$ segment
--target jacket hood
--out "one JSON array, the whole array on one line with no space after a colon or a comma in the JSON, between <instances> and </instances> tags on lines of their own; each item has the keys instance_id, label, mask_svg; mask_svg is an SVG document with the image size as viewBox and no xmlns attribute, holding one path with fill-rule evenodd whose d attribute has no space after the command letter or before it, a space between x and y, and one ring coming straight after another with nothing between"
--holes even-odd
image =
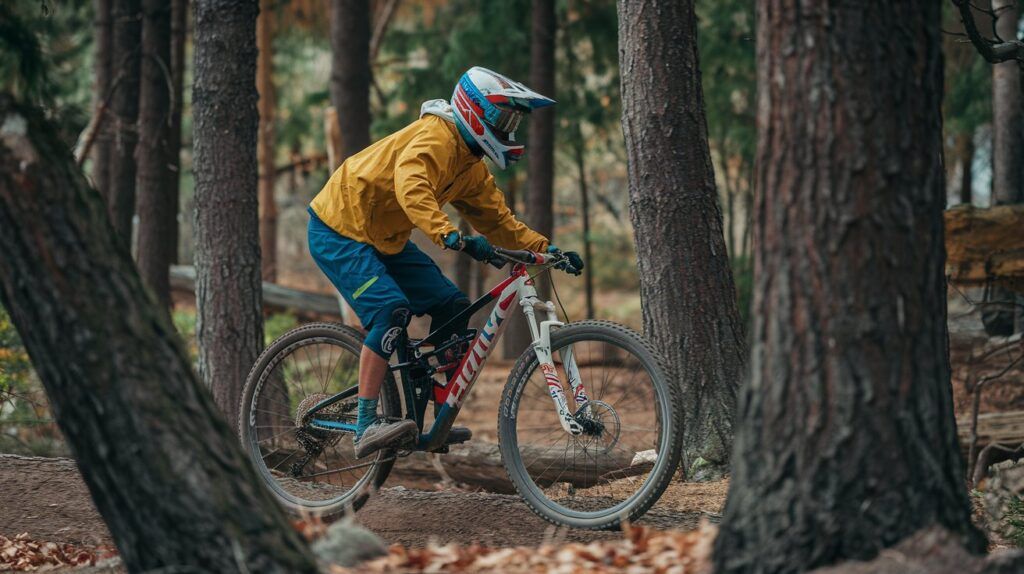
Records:
<instances>
[{"instance_id":1,"label":"jacket hood","mask_svg":"<svg viewBox=\"0 0 1024 574\"><path fill-rule=\"evenodd\" d=\"M420 118L427 114L437 116L456 126L464 142L472 153L478 156L482 156L483 152L479 145L471 135L467 132L465 127L461 122L456 120L451 103L442 99L427 100L421 105Z\"/></svg>"},{"instance_id":2,"label":"jacket hood","mask_svg":"<svg viewBox=\"0 0 1024 574\"><path fill-rule=\"evenodd\" d=\"M420 118L428 114L440 117L451 123L455 123L454 115L450 103L443 99L435 99L422 102L420 113Z\"/></svg>"}]
</instances>

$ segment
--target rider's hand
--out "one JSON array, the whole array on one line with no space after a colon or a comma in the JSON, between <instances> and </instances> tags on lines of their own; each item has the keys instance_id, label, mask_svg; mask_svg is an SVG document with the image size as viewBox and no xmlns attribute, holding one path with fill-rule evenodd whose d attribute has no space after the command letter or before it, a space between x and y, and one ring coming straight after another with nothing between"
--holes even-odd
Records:
<instances>
[{"instance_id":1,"label":"rider's hand","mask_svg":"<svg viewBox=\"0 0 1024 574\"><path fill-rule=\"evenodd\" d=\"M557 267L573 275L580 275L585 266L581 256L576 251L562 252L554 245L550 245L547 249L548 253L556 254L560 253L564 255L566 260L556 266Z\"/></svg>"},{"instance_id":2,"label":"rider's hand","mask_svg":"<svg viewBox=\"0 0 1024 574\"><path fill-rule=\"evenodd\" d=\"M478 261L487 262L493 258L495 253L493 248L486 238L479 236L462 236L457 232L450 232L444 239L444 244L448 249L459 250L464 252Z\"/></svg>"}]
</instances>

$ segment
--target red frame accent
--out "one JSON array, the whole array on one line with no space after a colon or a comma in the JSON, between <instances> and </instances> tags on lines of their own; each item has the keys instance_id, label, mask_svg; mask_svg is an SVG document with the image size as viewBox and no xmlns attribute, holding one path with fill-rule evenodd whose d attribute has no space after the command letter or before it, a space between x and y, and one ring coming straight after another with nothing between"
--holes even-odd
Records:
<instances>
[{"instance_id":1,"label":"red frame accent","mask_svg":"<svg viewBox=\"0 0 1024 574\"><path fill-rule=\"evenodd\" d=\"M527 274L526 265L516 263L509 277L505 279L489 291L489 295L496 297L510 284L518 277L523 276Z\"/></svg>"}]
</instances>

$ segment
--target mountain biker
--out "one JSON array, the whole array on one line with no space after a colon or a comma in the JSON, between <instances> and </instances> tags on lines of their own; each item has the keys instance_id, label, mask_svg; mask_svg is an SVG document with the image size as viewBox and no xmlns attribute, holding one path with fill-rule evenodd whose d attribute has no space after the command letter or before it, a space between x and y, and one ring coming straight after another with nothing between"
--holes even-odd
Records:
<instances>
[{"instance_id":1,"label":"mountain biker","mask_svg":"<svg viewBox=\"0 0 1024 574\"><path fill-rule=\"evenodd\" d=\"M461 251L484 263L494 256L492 243L503 248L558 252L548 239L515 219L482 158L486 155L501 169L520 159L525 147L515 141L514 133L524 115L556 102L490 70L475 66L460 77L450 103L440 99L423 102L418 120L352 156L341 165L310 204L308 238L312 257L359 317L367 332L360 355L357 429L352 442L358 459L415 435L417 424L409 418L395 423L377 419L376 412L380 388L388 369L388 362L412 315L430 314L432 331L469 306L469 300L440 270L435 262L409 241L412 229L417 226L431 241L446 249ZM440 207L450 202L482 236L462 236ZM579 273L584 263L576 252L565 252L569 272ZM455 325L446 336L464 329L466 325Z\"/></svg>"}]
</instances>

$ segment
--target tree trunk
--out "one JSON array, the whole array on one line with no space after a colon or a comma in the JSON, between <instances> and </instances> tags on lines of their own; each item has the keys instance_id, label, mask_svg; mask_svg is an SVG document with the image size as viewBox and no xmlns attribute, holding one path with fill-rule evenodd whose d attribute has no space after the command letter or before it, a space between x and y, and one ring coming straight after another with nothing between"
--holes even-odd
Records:
<instances>
[{"instance_id":1,"label":"tree trunk","mask_svg":"<svg viewBox=\"0 0 1024 574\"><path fill-rule=\"evenodd\" d=\"M111 62L114 81L117 85L112 95L110 108L114 138L111 154L107 196L108 212L115 230L128 247L132 242L132 224L135 213L136 173L135 149L138 138L137 126L140 86L141 10L140 0L112 0L112 49Z\"/></svg>"},{"instance_id":2,"label":"tree trunk","mask_svg":"<svg viewBox=\"0 0 1024 574\"><path fill-rule=\"evenodd\" d=\"M170 108L173 86L171 71L171 7L163 0L143 0L142 53L139 122L139 139L136 151L139 228L138 237L138 268L143 281L166 310L171 306L169 275L169 268L172 263L176 223L176 202L174 198L177 186L172 184L178 173L172 170L170 140Z\"/></svg>"},{"instance_id":3,"label":"tree trunk","mask_svg":"<svg viewBox=\"0 0 1024 574\"><path fill-rule=\"evenodd\" d=\"M277 280L277 208L274 195L276 177L275 154L275 130L274 121L276 102L276 97L273 79L273 43L275 23L272 0L260 0L260 15L257 21L257 40L259 52L257 71L257 87L259 94L259 128L258 159L260 167L259 192L259 222L263 280L273 282Z\"/></svg>"},{"instance_id":4,"label":"tree trunk","mask_svg":"<svg viewBox=\"0 0 1024 574\"><path fill-rule=\"evenodd\" d=\"M257 94L255 83L257 53L255 29L259 1L197 0L195 14L195 77L193 91L195 198L195 263L197 275L197 314L196 337L199 348L199 375L212 389L215 401L233 426L237 424L240 394L248 372L262 348L261 279L258 217L256 148L258 127Z\"/></svg>"},{"instance_id":5,"label":"tree trunk","mask_svg":"<svg viewBox=\"0 0 1024 574\"><path fill-rule=\"evenodd\" d=\"M619 2L620 67L622 71L623 127L628 157L630 212L635 234L645 332L672 367L684 389L686 436L684 444L686 463L692 465L700 460L717 468L729 463L737 388L744 363L744 335L724 239L723 226L709 149L698 58L694 1L677 2L659 1Z\"/></svg>"},{"instance_id":6,"label":"tree trunk","mask_svg":"<svg viewBox=\"0 0 1024 574\"><path fill-rule=\"evenodd\" d=\"M973 201L973 162L975 154L974 136L973 132L961 135L962 140L961 151L960 205L971 205Z\"/></svg>"},{"instance_id":7,"label":"tree trunk","mask_svg":"<svg viewBox=\"0 0 1024 574\"><path fill-rule=\"evenodd\" d=\"M5 126L0 143L0 244L0 301L10 313L45 388L57 422L66 437L99 512L112 533L128 571L279 572L317 572L313 558L257 476L233 434L197 380L167 314L151 303L126 247L110 225L99 196L86 183L69 152L40 113L0 97L0 124Z\"/></svg>"},{"instance_id":8,"label":"tree trunk","mask_svg":"<svg viewBox=\"0 0 1024 574\"><path fill-rule=\"evenodd\" d=\"M984 551L985 539L971 524L952 403L947 341L943 235L944 177L941 135L942 60L940 45L940 4L929 0L849 5L825 5L807 11L799 0L761 0L758 5L758 137L753 344L750 379L743 387L729 495L715 547L716 572L800 572L847 559L865 560L925 527L936 525L949 529L973 552Z\"/></svg>"},{"instance_id":9,"label":"tree trunk","mask_svg":"<svg viewBox=\"0 0 1024 574\"><path fill-rule=\"evenodd\" d=\"M324 128L327 151L327 157L328 169L332 173L341 165L343 157L342 143L337 111L332 107L327 107L324 113Z\"/></svg>"},{"instance_id":10,"label":"tree trunk","mask_svg":"<svg viewBox=\"0 0 1024 574\"><path fill-rule=\"evenodd\" d=\"M1016 61L993 64L992 95L993 120L992 181L992 206L1024 203L1024 107L1020 63ZM998 286L985 290L985 301L992 304L982 309L981 317L987 334L997 336L1009 336L1016 332L1015 318L1017 314L1015 293ZM992 0L992 10L997 14L996 33L1006 41L1018 38L1019 9L1017 0Z\"/></svg>"},{"instance_id":11,"label":"tree trunk","mask_svg":"<svg viewBox=\"0 0 1024 574\"><path fill-rule=\"evenodd\" d=\"M553 105L533 111L529 117L529 156L526 197L522 220L536 231L553 240L553 194L555 113ZM555 45L557 28L554 0L533 0L532 7L530 78L529 87L546 97L555 97ZM505 348L509 357L517 356L528 346L531 340L528 325L521 317L517 317L507 327ZM542 299L549 299L551 293L549 277L545 275L537 278L536 283L538 294Z\"/></svg>"},{"instance_id":12,"label":"tree trunk","mask_svg":"<svg viewBox=\"0 0 1024 574\"><path fill-rule=\"evenodd\" d=\"M535 110L529 117L529 164L527 188L528 198L525 207L525 218L530 227L549 238L553 238L553 192L555 113L554 106ZM554 0L533 0L532 7L530 78L530 88L549 97L555 97L555 45L557 28Z\"/></svg>"},{"instance_id":13,"label":"tree trunk","mask_svg":"<svg viewBox=\"0 0 1024 574\"><path fill-rule=\"evenodd\" d=\"M114 73L112 63L112 17L111 10L112 0L93 0L94 16L94 36L95 52L94 69L95 81L93 93L93 113L96 117L102 112L109 116L110 112L108 99L111 95ZM106 195L109 189L111 152L111 133L109 117L104 121L98 117L93 121L100 121L97 134L92 149L91 179L100 193Z\"/></svg>"},{"instance_id":14,"label":"tree trunk","mask_svg":"<svg viewBox=\"0 0 1024 574\"><path fill-rule=\"evenodd\" d=\"M993 205L1000 205L1024 202L1024 156L1024 100L1022 96L1020 63L1015 61L993 64L992 93L993 123ZM1005 40L1017 39L1019 17L1018 0L992 0L992 8L998 16L995 32Z\"/></svg>"},{"instance_id":15,"label":"tree trunk","mask_svg":"<svg viewBox=\"0 0 1024 574\"><path fill-rule=\"evenodd\" d=\"M169 159L172 172L169 192L173 202L171 207L173 222L168 238L171 248L171 263L179 263L179 227L181 164L180 158L182 142L182 115L184 91L184 78L186 65L185 48L187 40L188 16L189 4L188 0L172 0L171 45L171 70L173 86L173 95L171 109L169 144Z\"/></svg>"},{"instance_id":16,"label":"tree trunk","mask_svg":"<svg viewBox=\"0 0 1024 574\"><path fill-rule=\"evenodd\" d=\"M587 319L595 318L594 295L594 284L593 277L594 263L592 258L591 231L589 211L589 195L584 152L582 145L583 135L581 131L577 129L578 144L574 148L581 200L583 258L585 262L584 275L585 309Z\"/></svg>"},{"instance_id":17,"label":"tree trunk","mask_svg":"<svg viewBox=\"0 0 1024 574\"><path fill-rule=\"evenodd\" d=\"M342 143L342 154L341 161L370 145L370 126L371 122L370 99L371 72L369 55L371 34L371 28L369 0L331 0L330 27L332 58L330 89L331 102L337 113Z\"/></svg>"}]
</instances>

